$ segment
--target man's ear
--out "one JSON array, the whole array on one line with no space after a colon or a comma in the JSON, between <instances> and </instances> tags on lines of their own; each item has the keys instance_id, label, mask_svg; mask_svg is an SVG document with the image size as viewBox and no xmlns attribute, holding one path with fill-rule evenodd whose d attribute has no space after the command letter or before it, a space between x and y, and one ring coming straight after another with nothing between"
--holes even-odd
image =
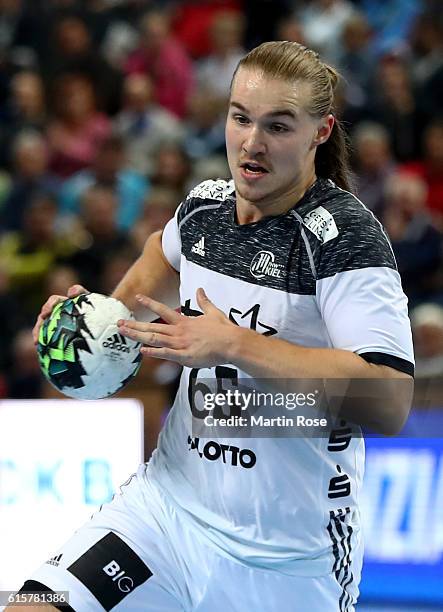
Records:
<instances>
[{"instance_id":1,"label":"man's ear","mask_svg":"<svg viewBox=\"0 0 443 612\"><path fill-rule=\"evenodd\" d=\"M332 114L328 114L328 115L322 118L321 119L317 127L317 130L313 140L313 146L317 146L327 141L332 131L335 122L335 118Z\"/></svg>"}]
</instances>

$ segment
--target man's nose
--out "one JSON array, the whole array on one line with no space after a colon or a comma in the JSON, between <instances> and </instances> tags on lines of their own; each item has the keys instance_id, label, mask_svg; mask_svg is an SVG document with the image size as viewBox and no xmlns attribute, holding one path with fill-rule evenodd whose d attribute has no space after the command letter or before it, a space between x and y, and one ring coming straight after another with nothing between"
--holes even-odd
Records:
<instances>
[{"instance_id":1,"label":"man's nose","mask_svg":"<svg viewBox=\"0 0 443 612\"><path fill-rule=\"evenodd\" d=\"M248 131L248 132L243 143L243 148L244 152L251 156L254 156L260 153L266 153L266 145L264 136L263 131L256 126L252 126Z\"/></svg>"}]
</instances>

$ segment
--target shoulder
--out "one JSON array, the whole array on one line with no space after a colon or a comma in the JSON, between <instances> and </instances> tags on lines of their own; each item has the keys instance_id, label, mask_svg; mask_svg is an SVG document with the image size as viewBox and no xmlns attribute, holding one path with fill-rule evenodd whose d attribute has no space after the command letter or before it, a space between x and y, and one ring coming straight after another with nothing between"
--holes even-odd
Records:
<instances>
[{"instance_id":1,"label":"shoulder","mask_svg":"<svg viewBox=\"0 0 443 612\"><path fill-rule=\"evenodd\" d=\"M315 197L311 198L308 206L299 211L304 225L317 239L319 243L324 244L333 240L338 241L351 232L357 237L353 232L360 230L357 234L364 233L365 228L371 227L378 231L384 232L381 224L370 210L353 194L336 186L332 181L323 181L315 191Z\"/></svg>"},{"instance_id":2,"label":"shoulder","mask_svg":"<svg viewBox=\"0 0 443 612\"><path fill-rule=\"evenodd\" d=\"M385 267L396 268L395 260L390 242L382 225L372 212L353 194L338 187L331 181L324 181L321 187L318 191L308 210L303 212L302 217L303 226L308 230L310 241L317 255L318 272L321 276L329 276L342 271L368 267Z\"/></svg>"},{"instance_id":3,"label":"shoulder","mask_svg":"<svg viewBox=\"0 0 443 612\"><path fill-rule=\"evenodd\" d=\"M232 180L228 181L221 179L216 180L206 180L194 187L189 193L179 208L177 217L179 225L183 223L192 215L200 211L211 210L221 207L226 200L234 194L234 185Z\"/></svg>"}]
</instances>

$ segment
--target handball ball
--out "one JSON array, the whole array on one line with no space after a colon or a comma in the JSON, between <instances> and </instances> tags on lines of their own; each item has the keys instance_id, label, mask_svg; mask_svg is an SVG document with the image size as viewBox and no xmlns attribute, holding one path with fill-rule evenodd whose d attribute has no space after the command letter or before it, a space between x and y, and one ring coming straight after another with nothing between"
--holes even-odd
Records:
<instances>
[{"instance_id":1,"label":"handball ball","mask_svg":"<svg viewBox=\"0 0 443 612\"><path fill-rule=\"evenodd\" d=\"M96 293L90 293L68 299L56 305L49 318L45 320L40 330L37 348L41 368L48 381L66 396L79 399L95 400L108 397L119 391L136 375L141 363L140 343L120 335L117 325L118 319L134 319L133 315L119 300Z\"/></svg>"}]
</instances>

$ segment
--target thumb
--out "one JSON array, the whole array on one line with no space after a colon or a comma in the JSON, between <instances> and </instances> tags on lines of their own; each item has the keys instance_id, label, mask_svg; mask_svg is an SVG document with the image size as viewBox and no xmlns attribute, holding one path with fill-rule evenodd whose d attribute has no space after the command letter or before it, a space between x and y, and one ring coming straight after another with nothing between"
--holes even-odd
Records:
<instances>
[{"instance_id":1,"label":"thumb","mask_svg":"<svg viewBox=\"0 0 443 612\"><path fill-rule=\"evenodd\" d=\"M212 309L218 310L211 301L210 301L203 288L198 288L196 294L197 303L202 310L204 314L208 314Z\"/></svg>"},{"instance_id":2,"label":"thumb","mask_svg":"<svg viewBox=\"0 0 443 612\"><path fill-rule=\"evenodd\" d=\"M87 289L86 289L82 286L78 284L72 286L68 288L67 294L69 298L72 298L84 293L89 293Z\"/></svg>"}]
</instances>

